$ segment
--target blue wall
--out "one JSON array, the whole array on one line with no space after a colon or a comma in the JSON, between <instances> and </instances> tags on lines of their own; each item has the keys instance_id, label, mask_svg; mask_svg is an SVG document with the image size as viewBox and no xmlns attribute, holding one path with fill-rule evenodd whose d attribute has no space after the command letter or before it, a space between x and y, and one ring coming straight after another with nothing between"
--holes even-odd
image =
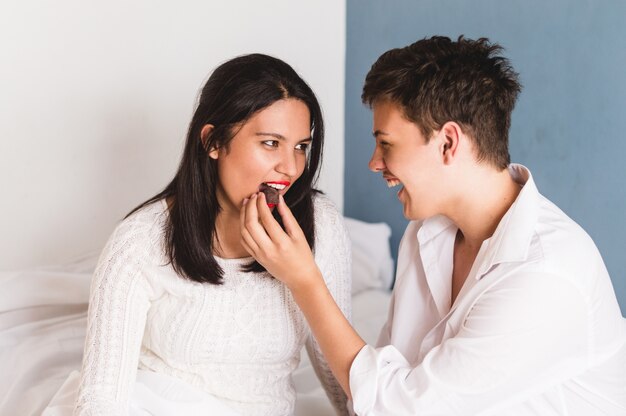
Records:
<instances>
[{"instance_id":1,"label":"blue wall","mask_svg":"<svg viewBox=\"0 0 626 416\"><path fill-rule=\"evenodd\" d=\"M393 228L392 243L394 254L407 221L402 218L402 210L393 190L388 190L379 175L368 172L367 166L374 144L371 134L371 113L360 101L361 88L367 71L380 54L391 48L404 46L420 38L435 35L457 36L463 34L470 38L487 37L505 47L505 53L520 74L524 88L513 115L510 139L512 160L530 167L540 191L588 231L601 251L612 278L622 310L626 313L626 147L626 2L619 0L610 1L554 0L549 2L532 0L503 1L493 0L466 1L439 0L417 1L347 0L347 7L345 214L368 221L387 221Z\"/></svg>"}]
</instances>

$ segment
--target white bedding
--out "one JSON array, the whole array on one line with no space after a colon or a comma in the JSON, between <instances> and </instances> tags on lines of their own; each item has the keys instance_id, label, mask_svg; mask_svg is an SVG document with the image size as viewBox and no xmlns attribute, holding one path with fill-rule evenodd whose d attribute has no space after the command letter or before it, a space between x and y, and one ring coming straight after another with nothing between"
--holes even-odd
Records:
<instances>
[{"instance_id":1,"label":"white bedding","mask_svg":"<svg viewBox=\"0 0 626 416\"><path fill-rule=\"evenodd\" d=\"M86 324L86 314L91 274L97 259L97 253L92 253L67 265L0 273L0 415L39 416L71 372L80 368ZM363 223L356 222L348 226L353 240L378 242L358 246L353 244L354 279L353 300L353 324L367 343L374 343L386 318L390 295L386 288L389 283L391 262L388 253L388 226L374 225L368 229ZM297 391L296 416L316 416L335 415L333 410L309 362L307 354L303 351L301 364L294 374L294 381ZM377 238L385 235L382 240L372 240L373 232ZM364 240L362 233L370 233ZM372 263L372 258L378 258L377 263ZM361 259L369 259L365 265Z\"/></svg>"},{"instance_id":2,"label":"white bedding","mask_svg":"<svg viewBox=\"0 0 626 416\"><path fill-rule=\"evenodd\" d=\"M353 296L353 314L352 318L353 324L357 331L367 343L372 344L376 342L379 332L386 320L390 298L390 292L382 289L367 289ZM296 416L318 416L335 415L331 405L326 397L322 387L315 375L306 353L303 351L301 355L301 362L299 367L294 373L294 382L298 393L296 405Z\"/></svg>"},{"instance_id":3,"label":"white bedding","mask_svg":"<svg viewBox=\"0 0 626 416\"><path fill-rule=\"evenodd\" d=\"M4 272L0 274L0 375L0 415L39 415L71 371L80 369L86 322L86 312L91 272L80 262L65 268L49 268L15 272Z\"/></svg>"}]
</instances>

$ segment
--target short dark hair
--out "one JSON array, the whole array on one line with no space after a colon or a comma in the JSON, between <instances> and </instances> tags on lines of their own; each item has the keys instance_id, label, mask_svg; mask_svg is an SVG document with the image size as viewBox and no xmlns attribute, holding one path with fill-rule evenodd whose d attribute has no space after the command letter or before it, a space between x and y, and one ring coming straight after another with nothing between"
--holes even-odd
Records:
<instances>
[{"instance_id":1,"label":"short dark hair","mask_svg":"<svg viewBox=\"0 0 626 416\"><path fill-rule=\"evenodd\" d=\"M216 160L210 158L206 149L222 147L226 149L238 130L255 114L280 100L291 98L300 100L307 106L310 114L311 143L303 173L292 185L284 197L304 233L311 248L314 249L314 218L313 195L317 192L313 187L318 176L321 162L324 137L324 128L321 108L313 91L291 66L279 59L261 54L250 54L231 59L215 69L202 89L195 112L190 123L181 162L173 179L163 190L131 211L127 217L143 207L158 200L171 197L173 202L165 229L165 246L170 262L177 273L193 281L218 284L222 282L223 272L213 254L216 237L216 221L220 208L217 198L218 173ZM204 144L201 139L202 128L208 124L215 126ZM244 271L264 271L263 267L256 261L244 267ZM281 223L276 209L273 216Z\"/></svg>"},{"instance_id":2,"label":"short dark hair","mask_svg":"<svg viewBox=\"0 0 626 416\"><path fill-rule=\"evenodd\" d=\"M473 140L476 146L478 160L487 162L500 169L506 168L510 162L508 147L508 135L512 111L521 89L517 74L507 59L499 55L504 48L484 37L474 41L460 36L456 42L447 37L436 36L420 40L408 46L387 51L373 64L366 77L362 95L363 102L371 107L378 101L389 100L401 106L406 118L418 125L427 140L448 121L456 121Z\"/></svg>"}]
</instances>

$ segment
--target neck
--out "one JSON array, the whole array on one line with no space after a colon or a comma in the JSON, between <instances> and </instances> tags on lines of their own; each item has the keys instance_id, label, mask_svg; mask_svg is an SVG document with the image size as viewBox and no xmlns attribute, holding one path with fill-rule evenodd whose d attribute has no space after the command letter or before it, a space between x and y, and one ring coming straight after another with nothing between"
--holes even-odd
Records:
<instances>
[{"instance_id":1,"label":"neck","mask_svg":"<svg viewBox=\"0 0 626 416\"><path fill-rule=\"evenodd\" d=\"M463 242L469 246L480 247L483 241L492 236L501 220L516 199L521 189L519 185L511 178L507 168L499 172L489 168L481 168L473 175L468 175L466 180L461 185L459 195L450 205L452 209L446 215L454 221L462 234Z\"/></svg>"},{"instance_id":2,"label":"neck","mask_svg":"<svg viewBox=\"0 0 626 416\"><path fill-rule=\"evenodd\" d=\"M216 220L216 237L214 248L214 254L223 258L241 258L250 256L243 246L241 240L239 211L234 211L226 209L220 212Z\"/></svg>"}]
</instances>

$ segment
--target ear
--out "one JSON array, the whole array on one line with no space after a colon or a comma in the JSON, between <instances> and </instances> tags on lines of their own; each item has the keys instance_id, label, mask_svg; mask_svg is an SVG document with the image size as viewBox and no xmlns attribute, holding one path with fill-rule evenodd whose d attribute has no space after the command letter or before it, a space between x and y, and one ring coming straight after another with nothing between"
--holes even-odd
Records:
<instances>
[{"instance_id":1,"label":"ear","mask_svg":"<svg viewBox=\"0 0 626 416\"><path fill-rule=\"evenodd\" d=\"M208 148L209 137L214 129L214 125L210 124L203 125L200 135L200 139L202 143L203 148L208 152L208 156L213 159L218 159L219 152L217 148L215 147Z\"/></svg>"},{"instance_id":2,"label":"ear","mask_svg":"<svg viewBox=\"0 0 626 416\"><path fill-rule=\"evenodd\" d=\"M451 164L458 155L459 145L461 137L463 133L460 127L457 123L449 121L444 124L441 129L440 132L443 136L440 150L444 164Z\"/></svg>"}]
</instances>

